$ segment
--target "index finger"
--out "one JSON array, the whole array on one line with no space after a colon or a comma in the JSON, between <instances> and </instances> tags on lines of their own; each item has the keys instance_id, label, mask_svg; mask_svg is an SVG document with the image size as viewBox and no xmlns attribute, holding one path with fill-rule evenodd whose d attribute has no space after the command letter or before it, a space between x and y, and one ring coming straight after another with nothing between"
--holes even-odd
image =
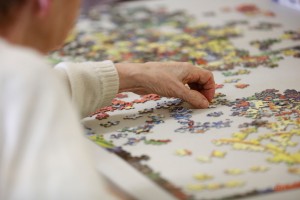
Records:
<instances>
[{"instance_id":1,"label":"index finger","mask_svg":"<svg viewBox=\"0 0 300 200\"><path fill-rule=\"evenodd\" d=\"M211 102L214 96L215 92L215 83L213 74L209 71L204 69L200 69L195 67L192 73L192 74L187 81L187 83L190 87L192 89L197 91L201 93Z\"/></svg>"}]
</instances>

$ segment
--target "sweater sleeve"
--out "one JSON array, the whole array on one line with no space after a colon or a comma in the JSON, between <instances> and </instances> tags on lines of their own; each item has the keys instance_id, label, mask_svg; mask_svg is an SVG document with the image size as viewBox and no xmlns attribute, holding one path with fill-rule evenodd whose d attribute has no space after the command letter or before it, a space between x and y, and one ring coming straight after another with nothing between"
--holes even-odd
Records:
<instances>
[{"instance_id":1,"label":"sweater sleeve","mask_svg":"<svg viewBox=\"0 0 300 200\"><path fill-rule=\"evenodd\" d=\"M115 199L106 189L105 181L100 177L96 170L94 160L92 159L90 150L84 138L78 117L69 100L65 87L59 78L54 74L52 69L44 67L41 63L27 61L27 65L32 64L32 66L19 67L13 70L15 63L5 69L1 69L0 77L2 81L0 85L0 125L0 199L13 200L25 199L36 200L51 200L55 199L68 200L78 200L87 199L91 200L106 199Z\"/></svg>"},{"instance_id":2,"label":"sweater sleeve","mask_svg":"<svg viewBox=\"0 0 300 200\"><path fill-rule=\"evenodd\" d=\"M55 69L68 87L69 91L72 101L80 112L80 116L84 117L96 110L104 106L108 106L117 93L119 88L119 79L117 71L114 65L111 61L104 61L102 62L95 62L73 63L61 63L55 66Z\"/></svg>"}]
</instances>

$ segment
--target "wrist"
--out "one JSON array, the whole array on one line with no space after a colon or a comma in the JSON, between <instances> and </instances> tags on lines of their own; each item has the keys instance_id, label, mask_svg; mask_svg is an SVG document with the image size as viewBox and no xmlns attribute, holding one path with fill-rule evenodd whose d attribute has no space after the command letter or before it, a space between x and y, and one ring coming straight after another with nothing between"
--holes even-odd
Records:
<instances>
[{"instance_id":1,"label":"wrist","mask_svg":"<svg viewBox=\"0 0 300 200\"><path fill-rule=\"evenodd\" d=\"M117 70L119 77L119 92L123 92L132 90L132 89L140 87L140 80L142 73L142 65L144 64L136 63L116 63L115 66Z\"/></svg>"}]
</instances>

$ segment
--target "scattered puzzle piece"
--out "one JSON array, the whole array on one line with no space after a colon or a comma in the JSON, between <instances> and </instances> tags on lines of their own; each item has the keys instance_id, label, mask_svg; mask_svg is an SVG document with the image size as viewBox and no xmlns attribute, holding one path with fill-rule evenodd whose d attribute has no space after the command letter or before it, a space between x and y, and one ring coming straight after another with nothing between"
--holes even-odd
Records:
<instances>
[{"instance_id":1,"label":"scattered puzzle piece","mask_svg":"<svg viewBox=\"0 0 300 200\"><path fill-rule=\"evenodd\" d=\"M130 119L134 120L143 116L139 114L133 114L131 115L127 115L124 117L122 118L125 119Z\"/></svg>"},{"instance_id":2,"label":"scattered puzzle piece","mask_svg":"<svg viewBox=\"0 0 300 200\"><path fill-rule=\"evenodd\" d=\"M211 158L206 156L199 156L195 159L198 159L196 160L202 163L210 163L211 162Z\"/></svg>"},{"instance_id":3,"label":"scattered puzzle piece","mask_svg":"<svg viewBox=\"0 0 300 200\"><path fill-rule=\"evenodd\" d=\"M239 84L235 84L235 87L241 89L243 89L249 86L249 84L237 83Z\"/></svg>"},{"instance_id":4,"label":"scattered puzzle piece","mask_svg":"<svg viewBox=\"0 0 300 200\"><path fill-rule=\"evenodd\" d=\"M211 184L207 184L206 187L207 190L218 190L223 188L225 186L223 184L217 183L209 183Z\"/></svg>"},{"instance_id":5,"label":"scattered puzzle piece","mask_svg":"<svg viewBox=\"0 0 300 200\"><path fill-rule=\"evenodd\" d=\"M298 167L292 167L288 169L288 172L292 174L300 175L300 168Z\"/></svg>"},{"instance_id":6,"label":"scattered puzzle piece","mask_svg":"<svg viewBox=\"0 0 300 200\"><path fill-rule=\"evenodd\" d=\"M197 173L199 174L195 174L194 177L196 179L200 181L204 181L209 180L215 178L212 176L207 174L201 173Z\"/></svg>"},{"instance_id":7,"label":"scattered puzzle piece","mask_svg":"<svg viewBox=\"0 0 300 200\"><path fill-rule=\"evenodd\" d=\"M123 145L131 145L129 146L135 145L140 142L143 141L147 140L146 139L146 137L144 136L139 138L135 138L131 137L127 139L129 140Z\"/></svg>"},{"instance_id":8,"label":"scattered puzzle piece","mask_svg":"<svg viewBox=\"0 0 300 200\"><path fill-rule=\"evenodd\" d=\"M120 122L121 121L109 121L106 123L101 123L100 126L102 126L106 128L110 128L109 127L118 125Z\"/></svg>"},{"instance_id":9,"label":"scattered puzzle piece","mask_svg":"<svg viewBox=\"0 0 300 200\"><path fill-rule=\"evenodd\" d=\"M150 109L146 108L137 112L140 114L153 113L154 109L155 108L148 108Z\"/></svg>"},{"instance_id":10,"label":"scattered puzzle piece","mask_svg":"<svg viewBox=\"0 0 300 200\"><path fill-rule=\"evenodd\" d=\"M224 187L229 188L241 187L245 185L245 182L244 181L232 180L233 181L229 181L225 183L224 182Z\"/></svg>"},{"instance_id":11,"label":"scattered puzzle piece","mask_svg":"<svg viewBox=\"0 0 300 200\"><path fill-rule=\"evenodd\" d=\"M199 184L189 184L187 187L188 190L195 191L201 191L205 189L207 187L205 185Z\"/></svg>"},{"instance_id":12,"label":"scattered puzzle piece","mask_svg":"<svg viewBox=\"0 0 300 200\"><path fill-rule=\"evenodd\" d=\"M116 139L125 138L129 135L128 134L118 133L116 134L112 134L110 137L110 139Z\"/></svg>"},{"instance_id":13,"label":"scattered puzzle piece","mask_svg":"<svg viewBox=\"0 0 300 200\"><path fill-rule=\"evenodd\" d=\"M245 69L241 69L239 70L234 72L232 71L228 71L222 72L223 75L227 77L229 76L233 76L242 75L249 74L250 72L250 70Z\"/></svg>"},{"instance_id":14,"label":"scattered puzzle piece","mask_svg":"<svg viewBox=\"0 0 300 200\"><path fill-rule=\"evenodd\" d=\"M95 118L99 120L106 119L110 116L106 113L100 113L98 114L97 114Z\"/></svg>"},{"instance_id":15,"label":"scattered puzzle piece","mask_svg":"<svg viewBox=\"0 0 300 200\"><path fill-rule=\"evenodd\" d=\"M224 158L225 157L227 152L216 150L215 150L211 153L211 157L222 158Z\"/></svg>"},{"instance_id":16,"label":"scattered puzzle piece","mask_svg":"<svg viewBox=\"0 0 300 200\"><path fill-rule=\"evenodd\" d=\"M171 142L171 140L169 139L162 140L162 139L157 140L153 139L149 139L151 140L145 140L144 142L145 144L160 145L167 144Z\"/></svg>"},{"instance_id":17,"label":"scattered puzzle piece","mask_svg":"<svg viewBox=\"0 0 300 200\"><path fill-rule=\"evenodd\" d=\"M244 173L242 170L237 168L232 168L234 169L227 169L223 172L229 175L239 175Z\"/></svg>"},{"instance_id":18,"label":"scattered puzzle piece","mask_svg":"<svg viewBox=\"0 0 300 200\"><path fill-rule=\"evenodd\" d=\"M270 49L270 47L277 43L279 43L282 41L279 39L265 39L267 40L257 41L259 40L251 41L250 44L251 45L257 48L262 51L265 51Z\"/></svg>"},{"instance_id":19,"label":"scattered puzzle piece","mask_svg":"<svg viewBox=\"0 0 300 200\"><path fill-rule=\"evenodd\" d=\"M240 81L242 79L236 78L238 79L227 79L223 82L226 83L236 83Z\"/></svg>"},{"instance_id":20,"label":"scattered puzzle piece","mask_svg":"<svg viewBox=\"0 0 300 200\"><path fill-rule=\"evenodd\" d=\"M224 114L223 113L222 111L218 111L220 112L215 112L207 114L208 117L218 117Z\"/></svg>"},{"instance_id":21,"label":"scattered puzzle piece","mask_svg":"<svg viewBox=\"0 0 300 200\"><path fill-rule=\"evenodd\" d=\"M252 172L265 172L269 170L269 167L263 166L252 166L252 168L251 166L249 170Z\"/></svg>"},{"instance_id":22,"label":"scattered puzzle piece","mask_svg":"<svg viewBox=\"0 0 300 200\"><path fill-rule=\"evenodd\" d=\"M219 183L201 184L191 184L187 185L187 189L193 191L199 191L197 192L208 190L215 190L226 189L224 188L230 189L244 186L245 184L245 182L244 181L236 180L231 180L224 183Z\"/></svg>"},{"instance_id":23,"label":"scattered puzzle piece","mask_svg":"<svg viewBox=\"0 0 300 200\"><path fill-rule=\"evenodd\" d=\"M192 152L190 150L184 149L177 149L176 151L176 155L181 156L188 156L192 155Z\"/></svg>"}]
</instances>

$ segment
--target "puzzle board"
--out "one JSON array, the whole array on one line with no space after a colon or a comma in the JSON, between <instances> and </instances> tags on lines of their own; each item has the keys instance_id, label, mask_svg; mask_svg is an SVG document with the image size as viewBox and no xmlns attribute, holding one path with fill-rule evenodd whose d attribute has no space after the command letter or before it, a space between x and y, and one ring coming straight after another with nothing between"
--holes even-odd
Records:
<instances>
[{"instance_id":1,"label":"puzzle board","mask_svg":"<svg viewBox=\"0 0 300 200\"><path fill-rule=\"evenodd\" d=\"M300 91L299 87L300 63L300 25L297 21L300 13L266 1L191 1L167 0L150 2L137 2L113 9L107 8L94 11L89 19L82 18L78 24L77 32L71 35L65 46L50 56L52 61L71 60L81 61L110 59L116 62L177 61L187 61L199 66L213 71L216 82L216 95L210 109L193 109L186 103L178 99L160 97L154 94L142 96L131 93L118 94L110 106L96 111L83 121L87 131L87 136L91 141L102 173L135 198L140 199L229 199L247 197L278 199L286 198L295 199L300 193Z\"/></svg>"}]
</instances>

